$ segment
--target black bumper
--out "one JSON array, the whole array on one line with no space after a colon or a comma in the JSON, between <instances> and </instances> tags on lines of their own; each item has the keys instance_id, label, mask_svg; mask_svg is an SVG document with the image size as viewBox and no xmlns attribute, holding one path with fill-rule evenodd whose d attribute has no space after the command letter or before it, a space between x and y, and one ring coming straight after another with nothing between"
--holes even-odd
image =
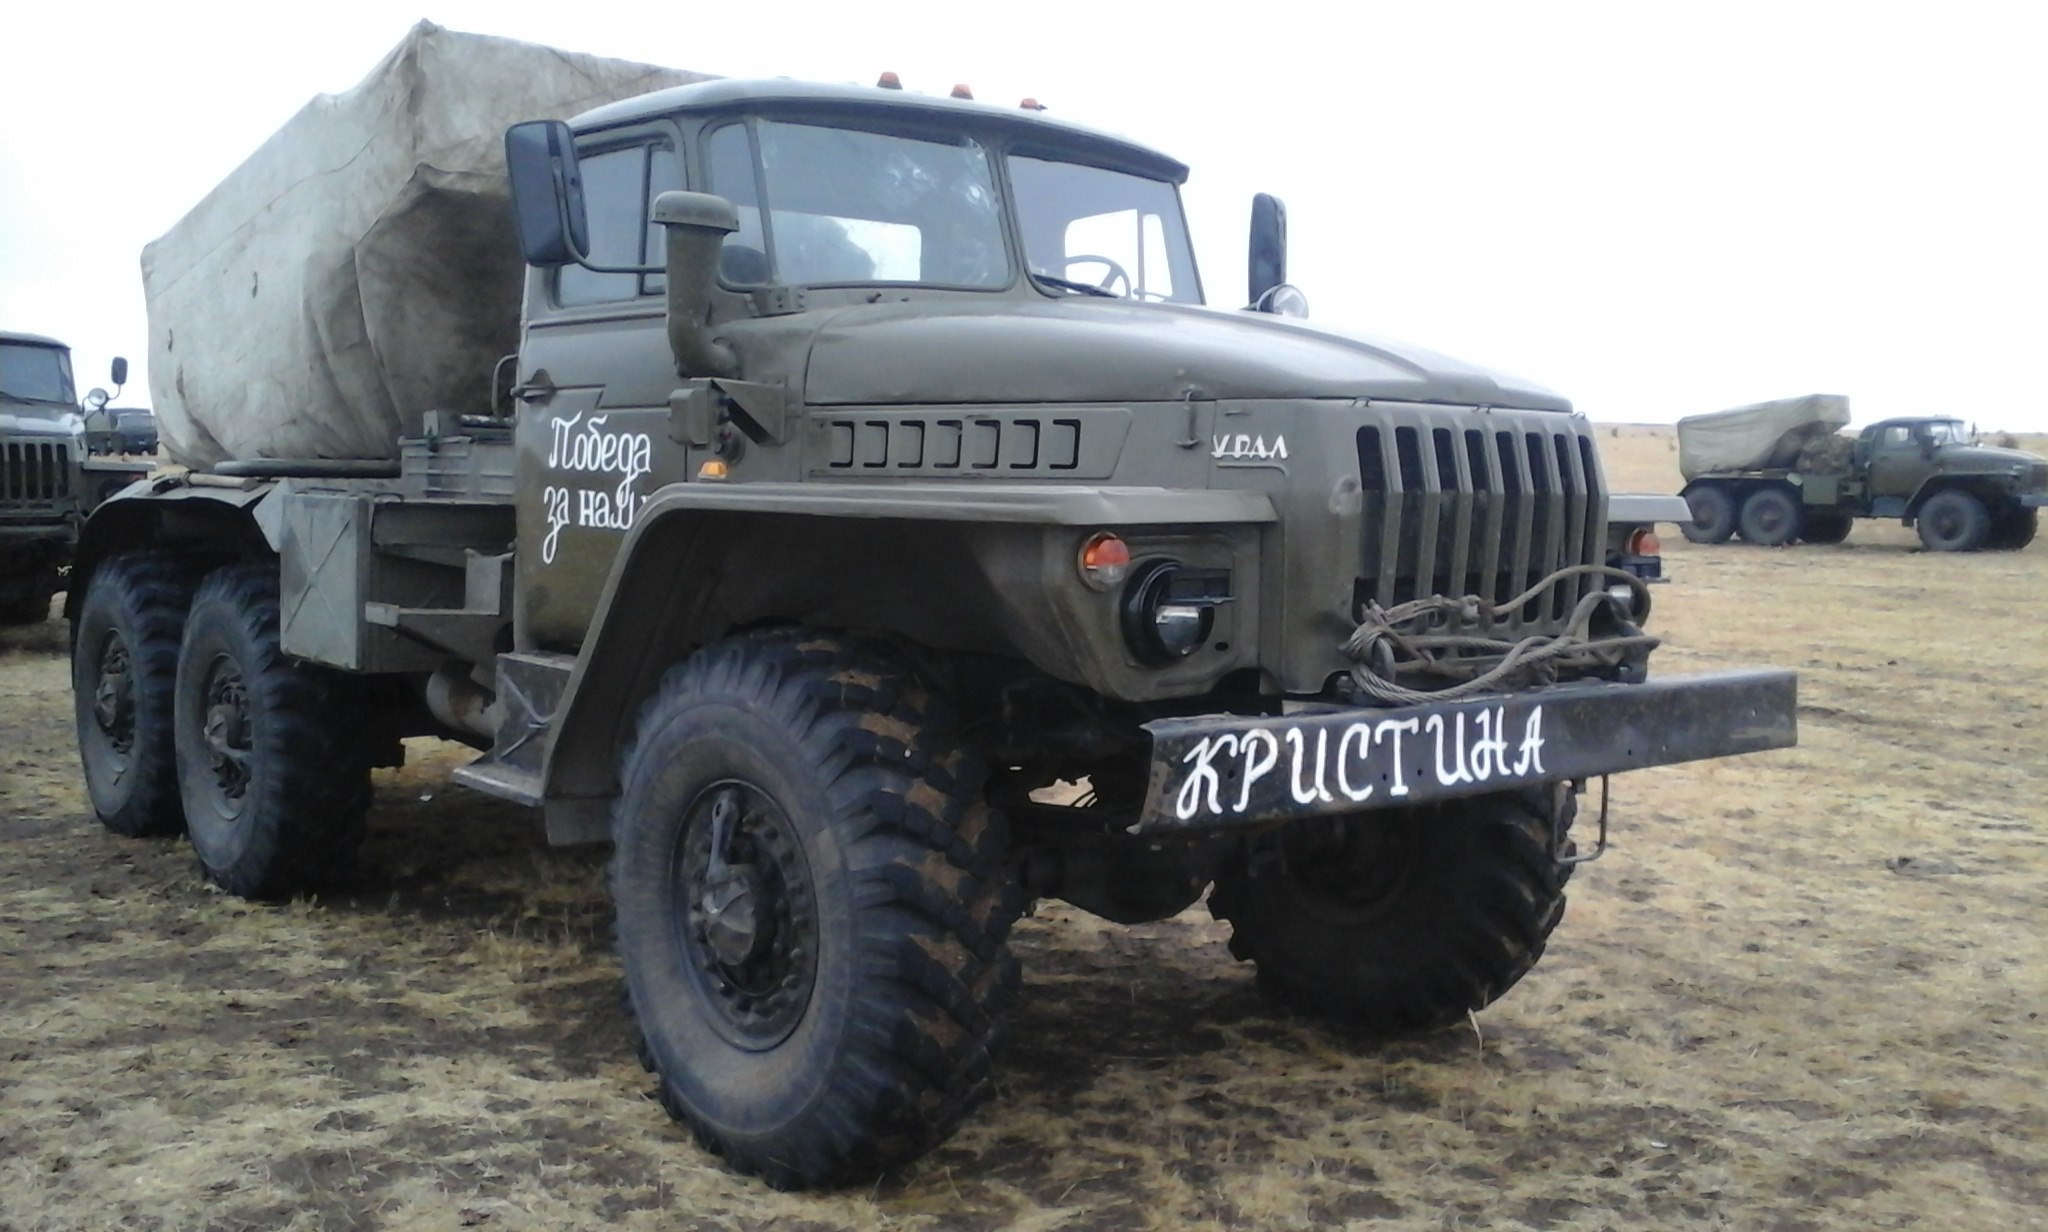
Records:
<instances>
[{"instance_id":1,"label":"black bumper","mask_svg":"<svg viewBox=\"0 0 2048 1232\"><path fill-rule=\"evenodd\" d=\"M1386 709L1327 707L1276 717L1210 716L1157 720L1144 726L1153 739L1151 787L1134 833L1231 828L1306 816L1403 807L1440 799L1793 746L1796 742L1796 674L1780 670L1753 670L1625 683L1570 684L1453 702Z\"/></svg>"}]
</instances>

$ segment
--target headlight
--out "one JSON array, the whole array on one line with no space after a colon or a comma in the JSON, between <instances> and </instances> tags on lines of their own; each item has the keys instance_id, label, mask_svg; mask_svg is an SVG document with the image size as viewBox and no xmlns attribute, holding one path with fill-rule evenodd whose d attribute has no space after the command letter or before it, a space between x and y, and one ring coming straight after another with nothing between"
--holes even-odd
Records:
<instances>
[{"instance_id":1,"label":"headlight","mask_svg":"<svg viewBox=\"0 0 2048 1232\"><path fill-rule=\"evenodd\" d=\"M1205 643L1215 625L1217 607L1230 601L1230 576L1228 570L1187 568L1172 560L1153 560L1142 565L1125 589L1120 620L1126 642L1136 657L1149 664L1165 665L1190 656Z\"/></svg>"}]
</instances>

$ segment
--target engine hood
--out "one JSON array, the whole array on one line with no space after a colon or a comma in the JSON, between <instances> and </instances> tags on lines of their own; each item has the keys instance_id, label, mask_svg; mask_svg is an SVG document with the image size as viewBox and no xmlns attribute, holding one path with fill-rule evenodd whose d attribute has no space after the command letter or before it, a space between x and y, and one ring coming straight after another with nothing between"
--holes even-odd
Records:
<instances>
[{"instance_id":1,"label":"engine hood","mask_svg":"<svg viewBox=\"0 0 2048 1232\"><path fill-rule=\"evenodd\" d=\"M2026 451L1986 445L1946 445L1939 450L1937 456L1942 470L1956 472L1990 472L2016 469L2026 471L2044 462L2043 457Z\"/></svg>"},{"instance_id":2,"label":"engine hood","mask_svg":"<svg viewBox=\"0 0 2048 1232\"><path fill-rule=\"evenodd\" d=\"M1074 296L1040 303L1008 299L981 304L956 299L859 305L838 310L821 321L813 340L803 396L812 405L894 405L1032 402L1179 401L1193 391L1209 399L1355 398L1568 411L1569 401L1534 384L1392 341L1339 332L1268 314Z\"/></svg>"}]
</instances>

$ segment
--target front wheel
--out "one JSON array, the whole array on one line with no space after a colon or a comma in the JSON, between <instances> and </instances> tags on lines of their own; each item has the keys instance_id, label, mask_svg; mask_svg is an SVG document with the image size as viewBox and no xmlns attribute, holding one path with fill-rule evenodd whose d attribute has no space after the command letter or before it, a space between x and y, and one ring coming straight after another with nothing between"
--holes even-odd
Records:
<instances>
[{"instance_id":1,"label":"front wheel","mask_svg":"<svg viewBox=\"0 0 2048 1232\"><path fill-rule=\"evenodd\" d=\"M1496 1000L1533 967L1562 916L1570 867L1556 860L1552 809L1544 792L1526 791L1460 799L1417 809L1295 822L1282 831L1279 844L1219 879L1210 897L1210 912L1232 925L1231 953L1256 964L1259 987L1285 1005L1325 1015L1380 1035L1443 1027Z\"/></svg>"},{"instance_id":2,"label":"front wheel","mask_svg":"<svg viewBox=\"0 0 2048 1232\"><path fill-rule=\"evenodd\" d=\"M1992 518L1983 501L1971 493L1958 489L1949 489L1937 493L1928 499L1918 514L1917 530L1924 547L1931 551L1956 552L1975 551L1984 546L1992 531Z\"/></svg>"},{"instance_id":3,"label":"front wheel","mask_svg":"<svg viewBox=\"0 0 2048 1232\"><path fill-rule=\"evenodd\" d=\"M790 632L742 637L706 648L669 672L640 713L616 808L613 887L628 999L665 1109L735 1167L784 1188L866 1181L942 1142L992 1090L991 1061L1017 972L1005 938L1015 913L1004 876L1005 829L980 798L983 777L936 698L887 648L823 634Z\"/></svg>"}]
</instances>

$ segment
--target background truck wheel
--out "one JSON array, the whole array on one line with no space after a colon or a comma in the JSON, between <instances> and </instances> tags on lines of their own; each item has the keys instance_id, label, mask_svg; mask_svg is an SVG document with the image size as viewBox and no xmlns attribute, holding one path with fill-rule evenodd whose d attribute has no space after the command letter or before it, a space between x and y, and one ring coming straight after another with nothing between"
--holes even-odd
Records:
<instances>
[{"instance_id":1,"label":"background truck wheel","mask_svg":"<svg viewBox=\"0 0 2048 1232\"><path fill-rule=\"evenodd\" d=\"M1791 492L1781 487L1770 486L1755 489L1743 501L1739 517L1739 532L1746 542L1759 546L1779 546L1789 543L1796 537L1800 524L1800 508L1797 500Z\"/></svg>"},{"instance_id":2,"label":"background truck wheel","mask_svg":"<svg viewBox=\"0 0 2048 1232\"><path fill-rule=\"evenodd\" d=\"M1505 993L1535 964L1562 915L1570 868L1553 858L1552 829L1540 792L1520 792L1468 798L1410 810L1299 822L1283 829L1277 860L1234 870L1218 881L1210 896L1211 914L1232 924L1231 953L1256 964L1259 987L1278 1001L1382 1034L1424 1030L1456 1022Z\"/></svg>"},{"instance_id":3,"label":"background truck wheel","mask_svg":"<svg viewBox=\"0 0 2048 1232\"><path fill-rule=\"evenodd\" d=\"M1849 535L1853 521L1849 515L1833 511L1808 509L1802 515L1799 538L1805 542L1818 545L1835 545L1844 542Z\"/></svg>"},{"instance_id":4,"label":"background truck wheel","mask_svg":"<svg viewBox=\"0 0 2048 1232\"><path fill-rule=\"evenodd\" d=\"M1971 493L1956 488L1935 493L1922 507L1917 518L1917 530L1923 545L1930 551L1965 552L1974 551L1984 546L1992 528L1991 516L1984 503Z\"/></svg>"},{"instance_id":5,"label":"background truck wheel","mask_svg":"<svg viewBox=\"0 0 2048 1232\"><path fill-rule=\"evenodd\" d=\"M1735 506L1728 492L1719 486L1707 486L1695 489L1686 496L1692 515L1692 521L1681 524L1680 530L1690 542L1707 544L1725 543L1735 532Z\"/></svg>"},{"instance_id":6,"label":"background truck wheel","mask_svg":"<svg viewBox=\"0 0 2048 1232\"><path fill-rule=\"evenodd\" d=\"M57 590L57 574L51 570L10 579L0 579L0 626L20 626L41 624L49 620L52 600Z\"/></svg>"},{"instance_id":7,"label":"background truck wheel","mask_svg":"<svg viewBox=\"0 0 2048 1232\"><path fill-rule=\"evenodd\" d=\"M108 558L92 575L74 626L72 673L75 726L88 795L96 814L109 831L132 837L176 834L184 829L172 730L177 659L182 628L192 592L191 573L180 563L142 552Z\"/></svg>"},{"instance_id":8,"label":"background truck wheel","mask_svg":"<svg viewBox=\"0 0 2048 1232\"><path fill-rule=\"evenodd\" d=\"M640 713L616 808L613 886L627 995L665 1109L735 1167L784 1188L864 1181L942 1142L991 1091L991 1059L1018 973L1005 939L1016 912L1004 875L1005 827L981 800L983 771L958 740L936 697L887 649L814 632L787 632L720 642L671 669Z\"/></svg>"},{"instance_id":9,"label":"background truck wheel","mask_svg":"<svg viewBox=\"0 0 2048 1232\"><path fill-rule=\"evenodd\" d=\"M239 896L281 898L328 881L345 866L363 837L363 819L370 800L369 757L357 736L364 720L344 705L347 681L325 670L296 663L279 649L278 577L269 564L236 564L216 570L200 584L191 602L177 664L174 733L181 795L189 836L208 878Z\"/></svg>"},{"instance_id":10,"label":"background truck wheel","mask_svg":"<svg viewBox=\"0 0 2048 1232\"><path fill-rule=\"evenodd\" d=\"M2039 509L2010 505L1993 517L1991 530L1983 546L1995 550L2021 550L2034 540L2038 529Z\"/></svg>"}]
</instances>

